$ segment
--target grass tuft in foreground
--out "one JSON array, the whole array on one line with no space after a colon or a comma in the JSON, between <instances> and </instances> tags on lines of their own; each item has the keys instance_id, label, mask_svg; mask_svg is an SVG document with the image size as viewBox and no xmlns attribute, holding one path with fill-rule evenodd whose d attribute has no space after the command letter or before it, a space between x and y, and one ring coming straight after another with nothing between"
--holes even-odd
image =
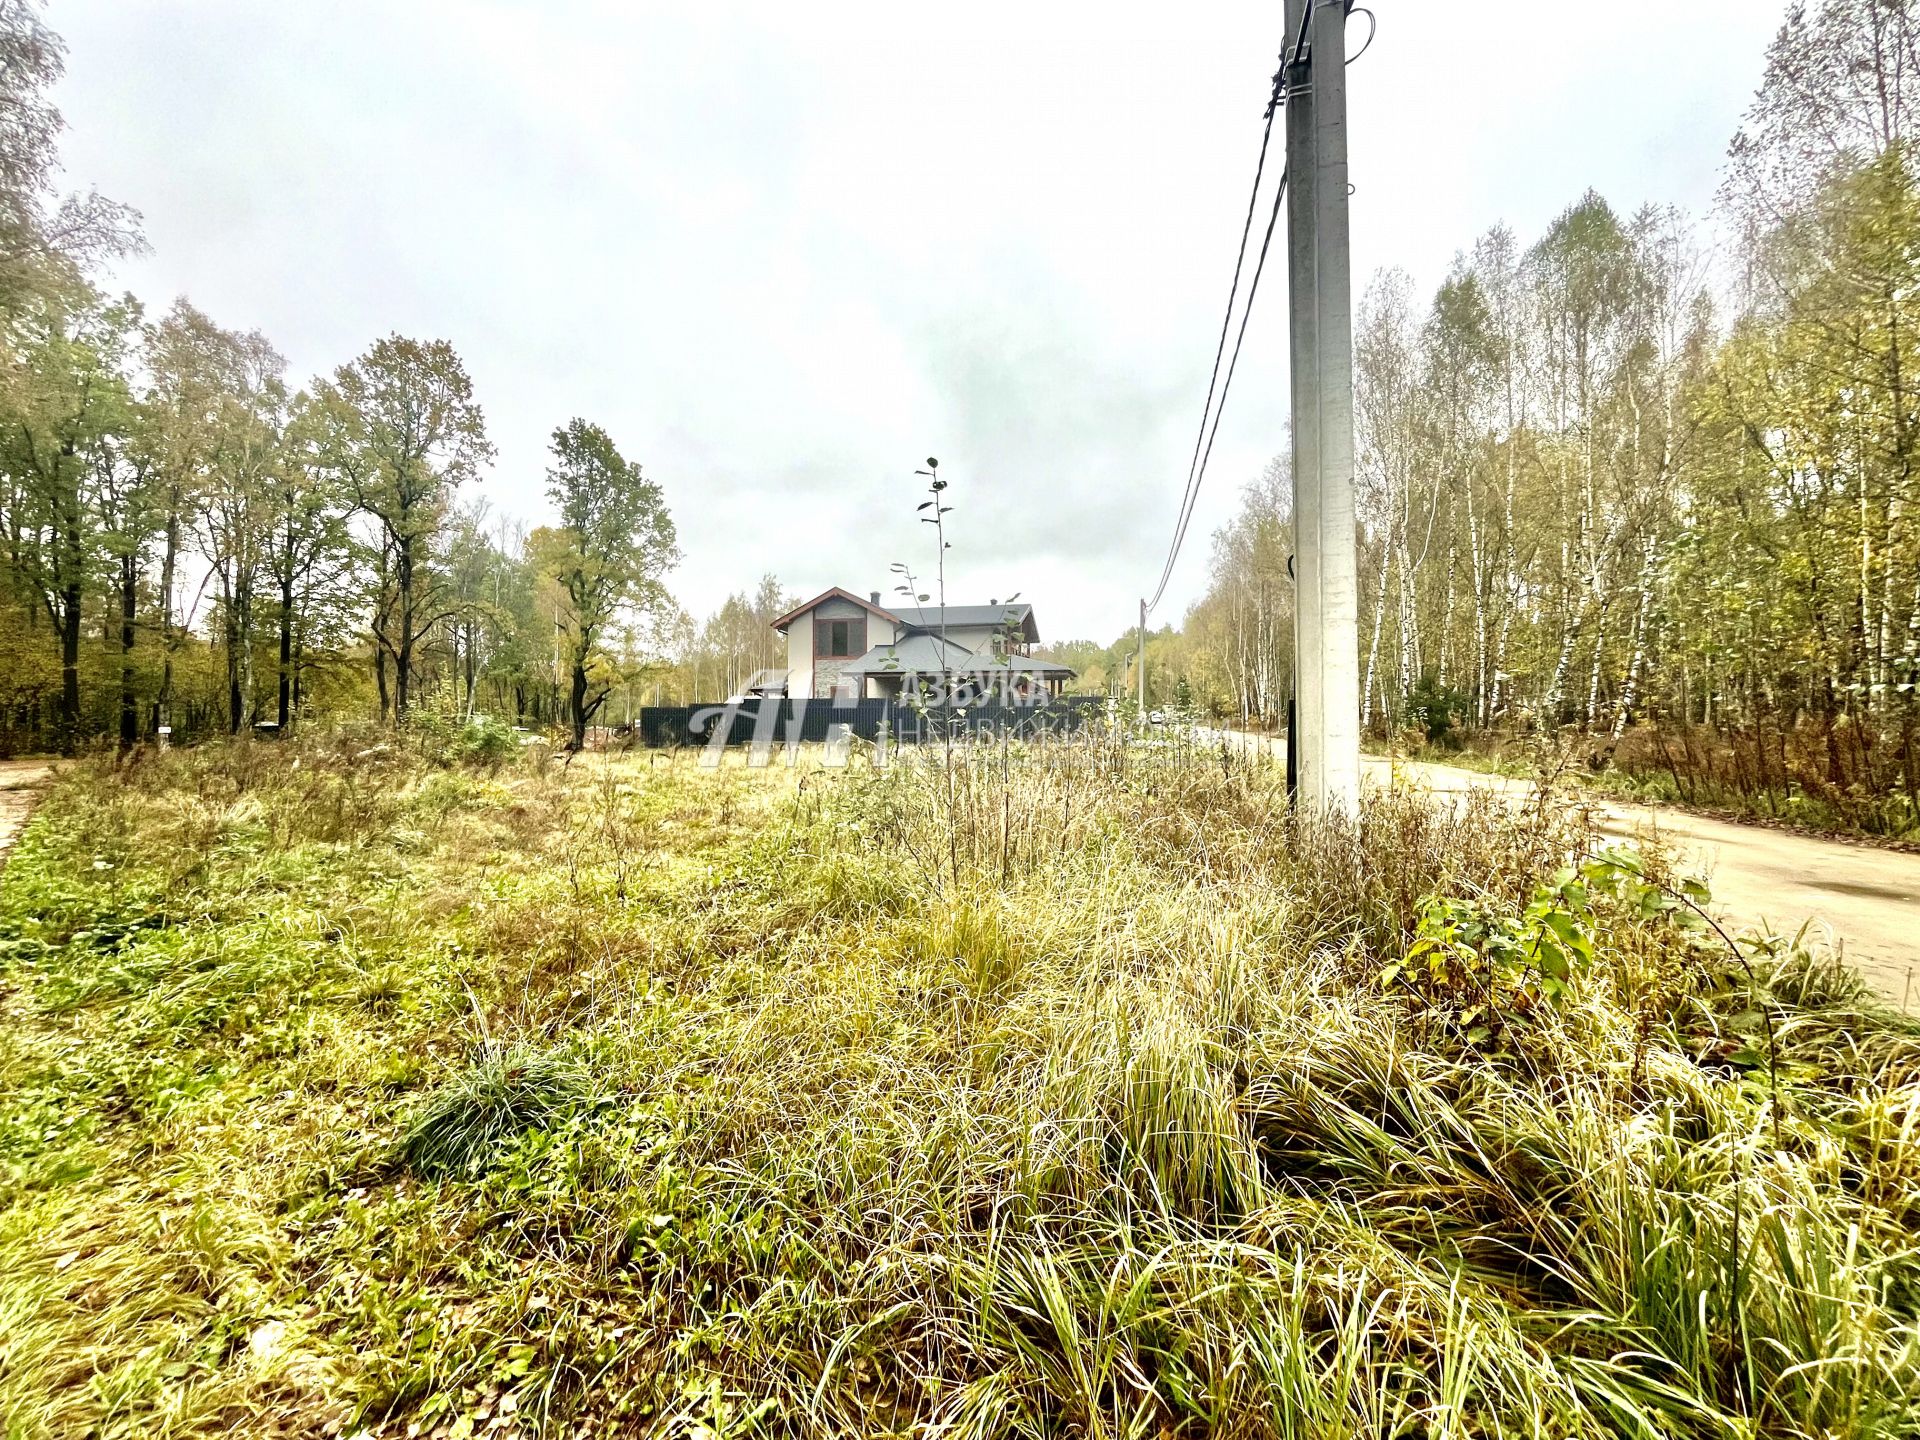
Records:
<instances>
[{"instance_id":1,"label":"grass tuft in foreground","mask_svg":"<svg viewBox=\"0 0 1920 1440\"><path fill-rule=\"evenodd\" d=\"M504 1150L521 1137L546 1130L587 1102L592 1078L577 1064L547 1052L487 1049L466 1068L430 1092L408 1124L400 1150L406 1162L418 1173L429 1178L477 1177L498 1162Z\"/></svg>"},{"instance_id":2,"label":"grass tuft in foreground","mask_svg":"<svg viewBox=\"0 0 1920 1440\"><path fill-rule=\"evenodd\" d=\"M1270 772L1205 750L1111 744L961 751L952 768L709 770L670 755L468 770L361 743L178 752L128 771L76 768L49 797L0 884L0 1393L8 1435L553 1435L1920 1436L1920 1032L1816 960L1731 953L1688 918L1694 891L1659 860L1594 852L1575 818L1372 802L1354 826L1293 830Z\"/></svg>"}]
</instances>

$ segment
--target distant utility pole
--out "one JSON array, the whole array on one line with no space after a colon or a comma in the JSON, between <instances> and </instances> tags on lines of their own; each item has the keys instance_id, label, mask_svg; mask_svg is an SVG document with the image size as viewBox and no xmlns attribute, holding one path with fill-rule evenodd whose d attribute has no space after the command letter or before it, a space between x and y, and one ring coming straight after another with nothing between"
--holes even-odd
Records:
<instances>
[{"instance_id":1,"label":"distant utility pole","mask_svg":"<svg viewBox=\"0 0 1920 1440\"><path fill-rule=\"evenodd\" d=\"M1286 113L1295 596L1295 705L1288 743L1298 777L1297 802L1308 814L1354 814L1359 797L1359 723L1351 289L1345 28L1351 0L1286 0Z\"/></svg>"},{"instance_id":2,"label":"distant utility pole","mask_svg":"<svg viewBox=\"0 0 1920 1440\"><path fill-rule=\"evenodd\" d=\"M1148 608L1146 600L1142 598L1140 602L1139 634L1137 652L1137 667L1138 701L1141 725L1145 723L1146 711L1146 683L1145 654Z\"/></svg>"}]
</instances>

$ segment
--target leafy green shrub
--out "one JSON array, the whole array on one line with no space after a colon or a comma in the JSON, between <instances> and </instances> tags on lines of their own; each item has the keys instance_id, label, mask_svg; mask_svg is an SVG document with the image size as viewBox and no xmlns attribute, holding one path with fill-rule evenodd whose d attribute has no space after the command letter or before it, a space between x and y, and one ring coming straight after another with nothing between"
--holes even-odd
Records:
<instances>
[{"instance_id":1,"label":"leafy green shrub","mask_svg":"<svg viewBox=\"0 0 1920 1440\"><path fill-rule=\"evenodd\" d=\"M1535 888L1526 905L1518 911L1486 898L1429 897L1422 909L1417 938L1404 957L1381 970L1382 986L1410 991L1428 1011L1472 1046L1503 1050L1516 1032L1523 1032L1543 1005L1560 1005L1581 973L1593 967L1606 915L1645 921L1665 917L1688 929L1703 923L1685 902L1704 906L1710 895L1698 880L1681 880L1678 897L1646 876L1644 862L1631 851L1615 850L1589 857L1577 866L1565 866Z\"/></svg>"},{"instance_id":2,"label":"leafy green shrub","mask_svg":"<svg viewBox=\"0 0 1920 1440\"><path fill-rule=\"evenodd\" d=\"M462 765L491 770L498 768L519 752L519 737L511 727L499 720L482 716L462 721L424 711L409 721L418 750L429 762L442 765Z\"/></svg>"},{"instance_id":3,"label":"leafy green shrub","mask_svg":"<svg viewBox=\"0 0 1920 1440\"><path fill-rule=\"evenodd\" d=\"M518 753L519 738L511 727L496 719L482 717L468 721L455 736L452 748L453 757L458 763L489 769L497 768Z\"/></svg>"},{"instance_id":4,"label":"leafy green shrub","mask_svg":"<svg viewBox=\"0 0 1920 1440\"><path fill-rule=\"evenodd\" d=\"M433 1091L417 1111L402 1142L402 1156L415 1171L430 1178L473 1177L485 1172L506 1146L529 1131L544 1129L580 1109L590 1097L590 1079L578 1062L549 1053L490 1046L474 1064Z\"/></svg>"}]
</instances>

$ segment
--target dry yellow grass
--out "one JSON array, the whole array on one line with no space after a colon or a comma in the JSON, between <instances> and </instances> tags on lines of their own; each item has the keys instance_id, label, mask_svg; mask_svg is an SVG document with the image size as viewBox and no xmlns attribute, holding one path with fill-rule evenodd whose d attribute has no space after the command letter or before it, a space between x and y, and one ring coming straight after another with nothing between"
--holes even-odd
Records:
<instances>
[{"instance_id":1,"label":"dry yellow grass","mask_svg":"<svg viewBox=\"0 0 1920 1440\"><path fill-rule=\"evenodd\" d=\"M1829 975L1761 961L1759 990L1637 890L1593 898L1594 957L1558 1005L1518 975L1498 1043L1457 1022L1461 977L1382 986L1435 893L1515 916L1582 837L1576 822L1378 805L1354 832L1293 833L1267 770L1206 752L1105 743L959 755L954 767L702 769L687 755L518 764L492 774L428 765L402 748L346 741L182 754L129 774L83 769L52 793L0 889L0 1406L9 1436L282 1434L1043 1435L1898 1435L1919 1433L1920 1036Z\"/></svg>"}]
</instances>

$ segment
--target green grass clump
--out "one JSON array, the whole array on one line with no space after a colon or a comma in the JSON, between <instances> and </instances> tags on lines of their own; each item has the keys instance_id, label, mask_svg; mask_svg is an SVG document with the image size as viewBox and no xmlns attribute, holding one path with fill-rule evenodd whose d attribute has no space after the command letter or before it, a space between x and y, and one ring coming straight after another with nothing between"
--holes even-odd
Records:
<instances>
[{"instance_id":1,"label":"green grass clump","mask_svg":"<svg viewBox=\"0 0 1920 1440\"><path fill-rule=\"evenodd\" d=\"M1203 749L1100 742L933 752L893 768L702 769L690 756L510 760L495 774L448 767L348 735L71 770L49 796L0 884L0 1408L9 1438L101 1434L1455 1437L1920 1436L1920 1032L1818 957L1731 953L1685 920L1687 888L1659 860L1565 869L1590 846L1570 818L1376 798L1350 826L1295 826L1272 768Z\"/></svg>"},{"instance_id":2,"label":"green grass clump","mask_svg":"<svg viewBox=\"0 0 1920 1440\"><path fill-rule=\"evenodd\" d=\"M531 1131L542 1130L588 1102L591 1078L566 1058L534 1051L489 1047L477 1060L429 1093L408 1125L400 1150L406 1162L422 1175L432 1178L478 1175L492 1164L509 1143Z\"/></svg>"}]
</instances>

